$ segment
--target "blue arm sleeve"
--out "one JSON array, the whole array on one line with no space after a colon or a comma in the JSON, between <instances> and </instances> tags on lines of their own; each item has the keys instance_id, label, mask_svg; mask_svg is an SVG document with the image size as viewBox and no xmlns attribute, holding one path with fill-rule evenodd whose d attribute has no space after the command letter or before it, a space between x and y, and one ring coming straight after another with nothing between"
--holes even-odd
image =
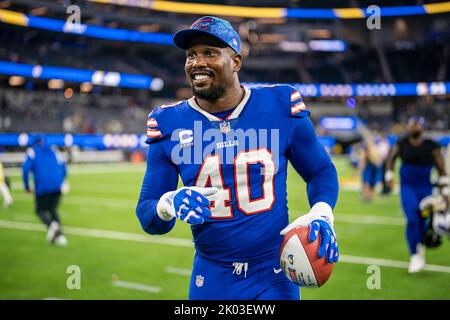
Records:
<instances>
[{"instance_id":1,"label":"blue arm sleeve","mask_svg":"<svg viewBox=\"0 0 450 320\"><path fill-rule=\"evenodd\" d=\"M33 159L32 159L28 156L27 156L25 161L22 166L22 170L23 174L22 173L23 182L25 190L29 190L30 189L29 184L29 173L32 167L33 163Z\"/></svg>"},{"instance_id":2,"label":"blue arm sleeve","mask_svg":"<svg viewBox=\"0 0 450 320\"><path fill-rule=\"evenodd\" d=\"M149 145L147 157L147 167L142 186L139 199L136 210L136 213L143 230L151 234L164 234L169 232L175 225L175 218L168 222L161 219L157 214L157 204L161 196L165 193L176 189L178 181L178 173L176 168L166 156L160 142L156 142Z\"/></svg>"},{"instance_id":3,"label":"blue arm sleeve","mask_svg":"<svg viewBox=\"0 0 450 320\"><path fill-rule=\"evenodd\" d=\"M288 154L288 158L296 170L307 184L307 193L310 206L318 202L327 202L333 209L337 201L339 189L337 174L336 170L328 154L318 139L315 133L314 127L311 121L307 116L303 118L293 119L295 125L291 130Z\"/></svg>"}]
</instances>

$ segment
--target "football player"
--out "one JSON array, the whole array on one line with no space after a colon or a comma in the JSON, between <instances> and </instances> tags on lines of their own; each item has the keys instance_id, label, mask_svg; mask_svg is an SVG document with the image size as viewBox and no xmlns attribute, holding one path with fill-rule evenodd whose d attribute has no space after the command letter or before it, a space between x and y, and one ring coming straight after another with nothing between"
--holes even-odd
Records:
<instances>
[{"instance_id":1,"label":"football player","mask_svg":"<svg viewBox=\"0 0 450 320\"><path fill-rule=\"evenodd\" d=\"M25 161L22 166L23 174L23 182L26 193L35 193L36 211L38 216L47 228L47 239L50 244L55 244L59 246L67 246L67 239L63 233L59 216L57 211L60 201L61 195L61 191L67 172L66 165L59 152L55 150L47 144L43 135L35 135L32 147L27 149ZM29 175L31 171L33 175L34 189L29 185Z\"/></svg>"},{"instance_id":2,"label":"football player","mask_svg":"<svg viewBox=\"0 0 450 320\"><path fill-rule=\"evenodd\" d=\"M442 242L441 237L445 235L449 235L450 228L449 191L448 186L434 185L433 194L426 197L420 201L419 206L421 217L425 218L425 231L422 243L428 248L432 248L439 247Z\"/></svg>"},{"instance_id":3,"label":"football player","mask_svg":"<svg viewBox=\"0 0 450 320\"><path fill-rule=\"evenodd\" d=\"M408 121L408 135L398 141L392 148L389 155L386 166L385 180L392 185L394 167L397 157L401 157L402 163L400 169L400 193L403 210L407 220L406 234L410 255L410 259L408 273L416 273L421 271L425 265L425 247L423 243L426 229L425 218L421 216L419 204L421 200L432 194L432 185L430 181L431 172L433 165L437 168L439 175L438 184L443 188L448 187L449 179L446 175L446 171L444 166L444 162L439 144L430 139L423 138L425 119L420 116L413 116Z\"/></svg>"},{"instance_id":4,"label":"football player","mask_svg":"<svg viewBox=\"0 0 450 320\"><path fill-rule=\"evenodd\" d=\"M369 129L360 121L358 123L358 129L362 136L363 142L361 153L360 165L362 174L362 197L363 201L370 202L372 201L375 195L375 189L379 183L383 182L383 167L389 152L389 143L384 137L371 133Z\"/></svg>"},{"instance_id":5,"label":"football player","mask_svg":"<svg viewBox=\"0 0 450 320\"><path fill-rule=\"evenodd\" d=\"M193 92L193 97L187 100L158 107L149 115L147 123L148 145L147 166L136 211L142 227L149 234L164 234L173 229L176 219L190 224L195 246L195 255L189 293L189 299L299 299L299 289L281 271L278 259L278 254L283 237L289 230L298 226L310 226L310 241L317 241L319 233L321 238L318 254L330 263L337 262L339 254L333 226L333 211L338 195L337 173L331 160L317 138L307 110L298 91L289 85L277 85L248 88L241 85L238 75L243 59L240 49L240 38L229 22L215 17L206 16L199 19L189 28L174 34L174 43L186 52L185 73ZM288 214L286 184L288 160L307 183L307 194L311 207L310 212L288 225ZM185 187L176 189L179 175Z\"/></svg>"}]
</instances>

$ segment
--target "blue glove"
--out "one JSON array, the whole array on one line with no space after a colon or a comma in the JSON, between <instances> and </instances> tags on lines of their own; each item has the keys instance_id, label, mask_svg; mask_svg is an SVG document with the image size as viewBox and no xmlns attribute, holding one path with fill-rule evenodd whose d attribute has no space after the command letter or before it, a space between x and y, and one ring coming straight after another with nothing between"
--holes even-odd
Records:
<instances>
[{"instance_id":1,"label":"blue glove","mask_svg":"<svg viewBox=\"0 0 450 320\"><path fill-rule=\"evenodd\" d=\"M177 190L165 193L160 199L157 206L157 213L160 218L165 221L169 221L174 218L177 218L191 225L203 224L205 220L211 217L211 212L209 208L210 202L207 197L214 194L219 190L216 188L184 187Z\"/></svg>"},{"instance_id":2,"label":"blue glove","mask_svg":"<svg viewBox=\"0 0 450 320\"><path fill-rule=\"evenodd\" d=\"M323 258L326 254L328 263L333 263L338 262L339 251L335 234L333 228L333 223L334 219L331 207L324 202L318 202L311 208L309 213L299 217L281 231L280 234L283 235L287 234L291 229L299 227L310 227L309 237L309 241L313 242L317 240L319 233L321 236L318 253L318 257Z\"/></svg>"},{"instance_id":3,"label":"blue glove","mask_svg":"<svg viewBox=\"0 0 450 320\"><path fill-rule=\"evenodd\" d=\"M326 253L328 263L333 263L338 262L339 251L336 238L333 229L327 221L320 219L316 219L311 222L310 226L309 241L313 242L317 240L319 233L321 237L321 240L319 246L318 254L319 258L324 257Z\"/></svg>"}]
</instances>

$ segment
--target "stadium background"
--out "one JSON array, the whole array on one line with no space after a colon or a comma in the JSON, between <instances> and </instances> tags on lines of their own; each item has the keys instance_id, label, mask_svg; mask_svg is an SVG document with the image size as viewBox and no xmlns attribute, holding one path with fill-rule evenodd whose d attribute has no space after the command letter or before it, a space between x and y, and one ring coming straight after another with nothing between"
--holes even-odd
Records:
<instances>
[{"instance_id":1,"label":"stadium background","mask_svg":"<svg viewBox=\"0 0 450 320\"><path fill-rule=\"evenodd\" d=\"M426 271L416 275L407 274L408 255L404 234L404 222L397 193L384 197L377 196L371 204L360 201L359 177L350 165L347 153L351 144L362 139L355 127L356 119L362 119L372 131L389 135L392 141L403 132L406 119L416 113L425 116L430 135L446 147L450 138L450 3L439 1L376 1L381 10L380 29L369 29L370 1L216 1L214 6L200 0L178 4L168 1L120 1L108 0L70 1L19 0L0 2L0 158L11 181L14 203L9 209L0 209L0 299L49 299L186 299L193 252L189 228L181 223L169 235L161 237L148 236L141 231L134 211L144 170L146 117L154 106L186 98L191 94L183 75L184 52L172 46L171 34L205 14L225 14L243 39L244 65L239 78L249 85L257 83L291 83L299 89L312 113L312 118L323 143L332 154L339 172L341 191L336 211L336 228L342 256L329 283L319 290L301 290L304 299L450 299L450 245L446 239L440 248L428 251ZM60 211L69 241L67 249L50 246L45 242L45 233L34 213L32 197L23 192L20 167L26 147L37 132L45 133L49 142L58 146L70 162L69 173L70 192L64 197ZM288 182L289 203L292 219L305 212L308 207L302 180L291 169ZM69 265L80 266L82 274L80 291L66 288ZM374 265L381 269L381 289L369 289L367 283ZM73 11L66 10L71 4L80 7L80 24L73 20Z\"/></svg>"}]
</instances>

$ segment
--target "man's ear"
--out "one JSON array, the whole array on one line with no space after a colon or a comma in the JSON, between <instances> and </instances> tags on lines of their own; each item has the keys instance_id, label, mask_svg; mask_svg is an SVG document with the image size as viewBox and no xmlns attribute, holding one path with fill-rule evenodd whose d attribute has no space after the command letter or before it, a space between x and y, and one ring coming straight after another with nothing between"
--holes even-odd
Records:
<instances>
[{"instance_id":1,"label":"man's ear","mask_svg":"<svg viewBox=\"0 0 450 320\"><path fill-rule=\"evenodd\" d=\"M238 53L236 53L232 56L233 66L233 71L237 72L240 71L242 64L243 57L242 54Z\"/></svg>"}]
</instances>

